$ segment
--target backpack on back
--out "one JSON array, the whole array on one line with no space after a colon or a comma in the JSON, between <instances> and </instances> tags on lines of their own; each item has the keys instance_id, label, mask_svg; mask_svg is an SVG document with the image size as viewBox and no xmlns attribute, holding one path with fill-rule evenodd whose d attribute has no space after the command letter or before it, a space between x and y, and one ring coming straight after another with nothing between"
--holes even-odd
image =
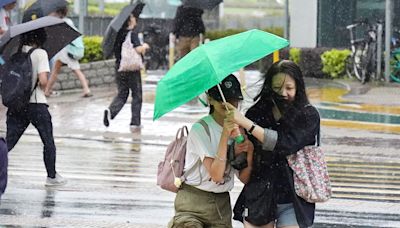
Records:
<instances>
[{"instance_id":1,"label":"backpack on back","mask_svg":"<svg viewBox=\"0 0 400 228\"><path fill-rule=\"evenodd\" d=\"M67 48L68 56L76 60L80 60L81 59L84 57L84 49L83 37L81 36L77 38L68 45L67 44Z\"/></svg>"},{"instance_id":2,"label":"backpack on back","mask_svg":"<svg viewBox=\"0 0 400 228\"><path fill-rule=\"evenodd\" d=\"M80 36L74 40L69 44L66 47L68 56L73 59L78 60L82 59L84 56L84 47L83 36ZM67 24L77 31L79 31L75 26L73 22L70 18L65 17L64 20Z\"/></svg>"},{"instance_id":3,"label":"backpack on back","mask_svg":"<svg viewBox=\"0 0 400 228\"><path fill-rule=\"evenodd\" d=\"M13 110L19 111L25 108L29 103L30 97L33 91L36 88L37 84L36 82L35 88L32 89L32 79L33 75L32 68L32 64L30 56L35 49L36 48L32 48L26 53L20 51L11 56L11 58L1 67L2 81L0 91L2 97L2 101L4 105Z\"/></svg>"},{"instance_id":4,"label":"backpack on back","mask_svg":"<svg viewBox=\"0 0 400 228\"><path fill-rule=\"evenodd\" d=\"M185 180L188 173L198 166L199 161L195 165L185 172L183 172L185 164L186 149L188 132L188 127L184 126L178 129L175 139L169 144L166 151L164 160L159 163L158 168L157 179L157 183L162 189L177 193L181 185ZM204 128L208 136L210 137L210 134L208 126L203 119L198 122L204 127Z\"/></svg>"}]
</instances>

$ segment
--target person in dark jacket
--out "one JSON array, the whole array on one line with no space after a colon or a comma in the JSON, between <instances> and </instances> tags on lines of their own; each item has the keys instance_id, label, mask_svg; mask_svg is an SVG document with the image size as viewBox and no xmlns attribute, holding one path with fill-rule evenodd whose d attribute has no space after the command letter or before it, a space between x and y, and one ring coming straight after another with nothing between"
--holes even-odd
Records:
<instances>
[{"instance_id":1,"label":"person in dark jacket","mask_svg":"<svg viewBox=\"0 0 400 228\"><path fill-rule=\"evenodd\" d=\"M311 226L314 220L315 204L307 202L296 195L294 187L293 172L288 165L286 157L290 154L294 154L305 146L316 144L320 128L320 119L318 111L309 103L306 93L302 73L299 67L291 61L283 60L272 65L265 75L265 79L262 90L256 98L256 102L247 112L245 117L232 106L228 104L230 111L228 119L238 124L246 130L254 146L254 155L252 171L250 179L245 185L234 207L234 219L242 221L245 227L285 227L302 228Z\"/></svg>"},{"instance_id":2,"label":"person in dark jacket","mask_svg":"<svg viewBox=\"0 0 400 228\"><path fill-rule=\"evenodd\" d=\"M132 132L140 130L141 126L142 89L142 82L140 70L134 71L118 71L121 60L121 53L122 45L129 31L131 31L131 42L136 51L140 54L143 54L151 47L146 43L141 44L137 32L133 29L136 28L138 15L131 14L129 18L124 23L120 31L118 32L114 46L114 53L116 60L115 66L117 89L118 87L118 93L109 106L108 109L104 110L103 123L107 128L110 124L110 120L115 118L125 104L129 95L129 91L131 90L132 101L131 102L131 117L130 128Z\"/></svg>"},{"instance_id":3,"label":"person in dark jacket","mask_svg":"<svg viewBox=\"0 0 400 228\"><path fill-rule=\"evenodd\" d=\"M205 34L205 27L202 18L203 10L182 5L178 7L174 20L173 25L173 33L177 41L177 48L178 60L184 56L199 45L200 41L200 34Z\"/></svg>"}]
</instances>

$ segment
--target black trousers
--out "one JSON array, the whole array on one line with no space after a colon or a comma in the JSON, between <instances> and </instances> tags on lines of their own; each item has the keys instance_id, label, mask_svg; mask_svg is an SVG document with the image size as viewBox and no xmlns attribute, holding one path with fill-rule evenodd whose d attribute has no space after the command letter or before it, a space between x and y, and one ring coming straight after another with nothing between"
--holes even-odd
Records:
<instances>
[{"instance_id":1,"label":"black trousers","mask_svg":"<svg viewBox=\"0 0 400 228\"><path fill-rule=\"evenodd\" d=\"M26 110L18 112L13 111L9 109L7 112L7 122L6 120L7 127L6 140L9 152L11 151L18 141L31 122L38 131L44 146L43 153L43 157L48 177L54 178L56 173L55 165L56 159L56 149L53 136L53 132L52 119L50 114L48 110L48 104L38 104L30 103Z\"/></svg>"},{"instance_id":2,"label":"black trousers","mask_svg":"<svg viewBox=\"0 0 400 228\"><path fill-rule=\"evenodd\" d=\"M131 91L132 100L131 107L131 115L132 113L130 125L135 125L139 126L141 123L142 94L142 87L141 76L140 71L134 71L132 72L116 72L117 77L116 78L118 93L116 97L113 100L109 107L111 114L111 119L114 119L120 111L126 102L129 95L129 91Z\"/></svg>"}]
</instances>

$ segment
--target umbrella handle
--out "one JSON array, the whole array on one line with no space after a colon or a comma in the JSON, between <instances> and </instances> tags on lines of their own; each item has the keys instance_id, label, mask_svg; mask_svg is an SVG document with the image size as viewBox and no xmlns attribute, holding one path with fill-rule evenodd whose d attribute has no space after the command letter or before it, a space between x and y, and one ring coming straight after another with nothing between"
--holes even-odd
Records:
<instances>
[{"instance_id":1,"label":"umbrella handle","mask_svg":"<svg viewBox=\"0 0 400 228\"><path fill-rule=\"evenodd\" d=\"M222 90L219 83L218 82L217 86L221 96L224 103L226 103L226 100ZM230 111L229 110L226 105L224 105L226 109L226 111Z\"/></svg>"}]
</instances>

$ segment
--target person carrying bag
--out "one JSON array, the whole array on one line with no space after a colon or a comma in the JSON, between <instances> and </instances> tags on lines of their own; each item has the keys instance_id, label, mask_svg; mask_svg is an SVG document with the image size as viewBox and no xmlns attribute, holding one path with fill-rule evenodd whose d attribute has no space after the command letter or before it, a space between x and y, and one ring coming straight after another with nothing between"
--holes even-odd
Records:
<instances>
[{"instance_id":1,"label":"person carrying bag","mask_svg":"<svg viewBox=\"0 0 400 228\"><path fill-rule=\"evenodd\" d=\"M301 154L309 146L317 145L317 138L320 128L320 117L317 109L310 104L307 97L302 73L299 67L292 61L284 60L273 64L264 76L264 83L261 91L255 99L256 103L248 110L245 116L238 112L234 106L227 105L231 111L227 118L247 130L248 137L254 145L254 158L253 167L249 182L245 185L234 207L234 219L242 221L245 228L260 227L296 227L305 228L313 225L315 213L315 201L309 201L299 196L295 189L294 173L288 162L292 156Z\"/></svg>"},{"instance_id":2,"label":"person carrying bag","mask_svg":"<svg viewBox=\"0 0 400 228\"><path fill-rule=\"evenodd\" d=\"M234 187L234 176L235 170L230 164L228 157L228 144L232 143L233 132L237 130L237 125L232 122L225 121L226 109L219 94L218 87L215 86L207 91L210 108L210 114L193 124L187 139L187 147L184 170L187 174L184 181L177 192L174 204L175 208L175 215L167 226L171 228L191 227L195 228L212 227L232 228L232 211L229 192ZM243 99L239 82L234 75L230 75L220 83L222 91L226 98L233 106L237 107L239 101ZM244 142L240 144L235 144L235 152L248 151L247 157L248 167L239 171L239 179L245 182L248 179L251 168L252 154L252 145L246 137ZM204 121L205 124L200 123Z\"/></svg>"}]
</instances>

